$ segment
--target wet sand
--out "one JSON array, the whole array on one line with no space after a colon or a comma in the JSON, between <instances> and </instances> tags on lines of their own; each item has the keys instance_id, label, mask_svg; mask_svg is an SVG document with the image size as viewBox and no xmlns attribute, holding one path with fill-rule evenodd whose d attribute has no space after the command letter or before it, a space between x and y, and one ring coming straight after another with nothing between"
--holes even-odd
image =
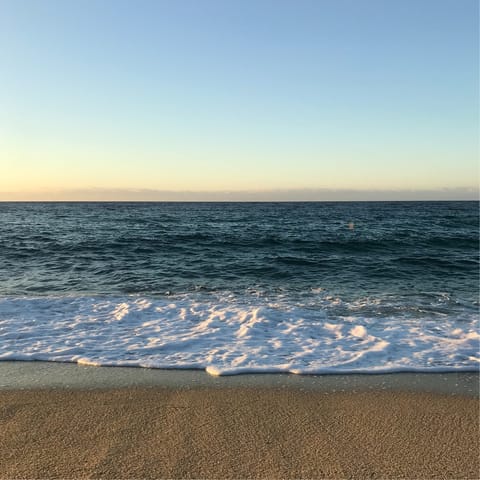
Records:
<instances>
[{"instance_id":1,"label":"wet sand","mask_svg":"<svg viewBox=\"0 0 480 480\"><path fill-rule=\"evenodd\" d=\"M421 392L379 391L308 391L292 388L267 388L240 386L221 388L192 387L187 389L155 386L150 388L140 387L100 390L70 389L0 390L0 477L5 478L398 478L479 478L479 448L478 397Z\"/></svg>"}]
</instances>

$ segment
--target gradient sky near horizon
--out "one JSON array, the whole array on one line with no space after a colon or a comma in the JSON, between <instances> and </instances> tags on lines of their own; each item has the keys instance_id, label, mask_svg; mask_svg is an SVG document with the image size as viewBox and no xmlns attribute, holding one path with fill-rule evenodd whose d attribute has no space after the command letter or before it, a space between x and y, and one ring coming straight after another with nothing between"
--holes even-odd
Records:
<instances>
[{"instance_id":1,"label":"gradient sky near horizon","mask_svg":"<svg viewBox=\"0 0 480 480\"><path fill-rule=\"evenodd\" d=\"M0 199L61 199L76 191L88 199L96 199L100 192L114 192L112 198L129 200L131 191L168 192L241 192L254 191L275 192L335 191L341 200L342 191L431 191L441 199L443 190L478 193L478 4L476 0L193 0L147 1L99 0L65 1L1 0L0 11Z\"/></svg>"}]
</instances>

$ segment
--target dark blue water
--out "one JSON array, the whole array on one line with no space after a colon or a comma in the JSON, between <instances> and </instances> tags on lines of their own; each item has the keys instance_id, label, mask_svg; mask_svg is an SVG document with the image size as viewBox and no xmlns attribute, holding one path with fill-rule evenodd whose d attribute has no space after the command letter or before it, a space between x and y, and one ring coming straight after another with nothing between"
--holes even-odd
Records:
<instances>
[{"instance_id":1,"label":"dark blue water","mask_svg":"<svg viewBox=\"0 0 480 480\"><path fill-rule=\"evenodd\" d=\"M119 294L131 293L161 295L192 292L225 290L240 293L253 289L270 294L280 291L293 296L301 295L313 288L321 287L340 295L408 294L420 292L441 292L473 302L477 299L479 288L479 218L477 202L359 202L355 203L0 203L0 294L13 295L80 293Z\"/></svg>"}]
</instances>

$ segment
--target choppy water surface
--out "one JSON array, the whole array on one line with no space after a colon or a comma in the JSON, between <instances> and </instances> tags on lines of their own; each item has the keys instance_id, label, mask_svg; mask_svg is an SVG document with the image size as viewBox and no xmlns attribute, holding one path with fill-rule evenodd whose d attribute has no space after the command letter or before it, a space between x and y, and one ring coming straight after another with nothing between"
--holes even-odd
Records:
<instances>
[{"instance_id":1,"label":"choppy water surface","mask_svg":"<svg viewBox=\"0 0 480 480\"><path fill-rule=\"evenodd\" d=\"M478 206L476 202L378 202L370 203L120 203L0 203L0 359L29 359L170 368L204 368L215 375L248 371L290 371L296 373L411 370L438 371L477 369L479 364L478 303L479 285Z\"/></svg>"}]
</instances>

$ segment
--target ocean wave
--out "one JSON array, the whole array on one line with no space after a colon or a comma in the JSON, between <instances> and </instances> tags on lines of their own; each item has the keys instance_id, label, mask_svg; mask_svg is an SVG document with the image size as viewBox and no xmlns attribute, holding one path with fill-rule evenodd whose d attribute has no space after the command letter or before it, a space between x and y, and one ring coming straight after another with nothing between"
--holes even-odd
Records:
<instances>
[{"instance_id":1,"label":"ocean wave","mask_svg":"<svg viewBox=\"0 0 480 480\"><path fill-rule=\"evenodd\" d=\"M159 298L140 296L80 296L0 297L0 360L38 360L100 365L179 369L191 368L204 369L213 376L251 372L288 372L300 374L331 373L378 373L404 371L443 371L478 370L480 358L479 350L478 315L474 309L458 306L457 311L451 308L422 310L416 301L405 304L405 300L368 297L351 303L330 295L321 289L311 293L321 296L315 304L295 304L282 298L240 297L226 292L222 295L185 295ZM433 297L444 307L451 299L427 293L429 305Z\"/></svg>"}]
</instances>

